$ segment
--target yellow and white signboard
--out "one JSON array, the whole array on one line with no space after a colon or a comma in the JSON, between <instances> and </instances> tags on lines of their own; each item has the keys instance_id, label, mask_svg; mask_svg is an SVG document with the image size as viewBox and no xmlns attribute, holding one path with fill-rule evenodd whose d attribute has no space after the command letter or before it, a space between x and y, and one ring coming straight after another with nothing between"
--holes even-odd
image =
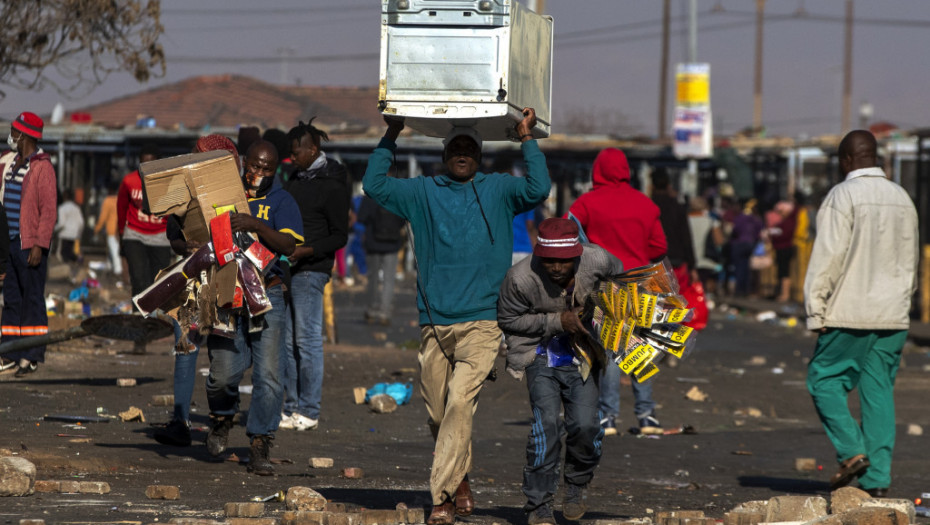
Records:
<instances>
[{"instance_id":1,"label":"yellow and white signboard","mask_svg":"<svg viewBox=\"0 0 930 525\"><path fill-rule=\"evenodd\" d=\"M691 158L710 157L713 153L712 116L710 102L710 65L706 63L685 63L678 65L676 76L676 96L675 119L673 124L674 136L673 150L677 157Z\"/></svg>"}]
</instances>

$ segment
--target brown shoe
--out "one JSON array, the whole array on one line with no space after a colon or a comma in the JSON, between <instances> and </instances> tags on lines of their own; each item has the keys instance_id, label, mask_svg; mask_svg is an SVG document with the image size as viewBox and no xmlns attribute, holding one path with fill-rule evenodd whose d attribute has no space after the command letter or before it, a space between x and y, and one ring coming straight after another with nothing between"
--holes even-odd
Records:
<instances>
[{"instance_id":1,"label":"brown shoe","mask_svg":"<svg viewBox=\"0 0 930 525\"><path fill-rule=\"evenodd\" d=\"M854 479L861 476L870 465L868 458L863 454L858 454L842 462L837 473L831 478L830 483L831 491L848 485Z\"/></svg>"},{"instance_id":2,"label":"brown shoe","mask_svg":"<svg viewBox=\"0 0 930 525\"><path fill-rule=\"evenodd\" d=\"M474 509L474 501L467 476L466 476L456 490L453 498L455 509L455 513L460 516L467 516L471 515Z\"/></svg>"},{"instance_id":3,"label":"brown shoe","mask_svg":"<svg viewBox=\"0 0 930 525\"><path fill-rule=\"evenodd\" d=\"M432 510L426 521L426 525L453 525L455 521L455 509L452 500L450 499L437 506L433 506Z\"/></svg>"}]
</instances>

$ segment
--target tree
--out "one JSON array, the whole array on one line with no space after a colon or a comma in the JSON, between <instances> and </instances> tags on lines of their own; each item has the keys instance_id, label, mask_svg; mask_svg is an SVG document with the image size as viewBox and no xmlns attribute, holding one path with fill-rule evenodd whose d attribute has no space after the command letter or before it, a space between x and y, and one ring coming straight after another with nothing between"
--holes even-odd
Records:
<instances>
[{"instance_id":1,"label":"tree","mask_svg":"<svg viewBox=\"0 0 930 525\"><path fill-rule=\"evenodd\" d=\"M40 89L50 85L65 97L76 98L84 95L103 82L111 72L127 71L140 82L166 74L164 52L158 41L164 30L160 22L160 0L5 0L0 3L0 20L4 21L0 34L0 84L23 89Z\"/></svg>"}]
</instances>

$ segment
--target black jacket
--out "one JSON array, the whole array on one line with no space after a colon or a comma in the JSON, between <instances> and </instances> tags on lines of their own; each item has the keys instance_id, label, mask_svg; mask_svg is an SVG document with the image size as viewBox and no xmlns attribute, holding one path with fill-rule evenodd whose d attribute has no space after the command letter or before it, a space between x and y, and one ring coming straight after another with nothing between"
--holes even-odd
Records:
<instances>
[{"instance_id":1,"label":"black jacket","mask_svg":"<svg viewBox=\"0 0 930 525\"><path fill-rule=\"evenodd\" d=\"M388 211L376 203L372 198L365 196L359 206L358 221L365 226L363 245L366 253L381 254L397 252L401 247L404 241L403 228L405 223L404 219Z\"/></svg>"},{"instance_id":2,"label":"black jacket","mask_svg":"<svg viewBox=\"0 0 930 525\"><path fill-rule=\"evenodd\" d=\"M672 265L676 267L686 263L690 269L695 269L695 258L687 211L684 206L674 198L666 194L655 192L651 198L660 210L660 219L667 241L667 255Z\"/></svg>"},{"instance_id":3,"label":"black jacket","mask_svg":"<svg viewBox=\"0 0 930 525\"><path fill-rule=\"evenodd\" d=\"M309 271L331 274L336 251L346 245L348 232L349 198L347 183L347 173L345 167L337 161L327 158L324 166L318 169L294 173L284 187L296 200L302 216L305 242L302 244L313 248L314 255L300 260L291 269L292 274Z\"/></svg>"}]
</instances>

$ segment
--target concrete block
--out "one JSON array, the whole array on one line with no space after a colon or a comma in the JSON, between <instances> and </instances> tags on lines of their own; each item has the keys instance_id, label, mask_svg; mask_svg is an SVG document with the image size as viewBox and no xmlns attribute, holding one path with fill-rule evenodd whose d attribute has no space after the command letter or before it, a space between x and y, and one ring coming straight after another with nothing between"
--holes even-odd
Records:
<instances>
[{"instance_id":1,"label":"concrete block","mask_svg":"<svg viewBox=\"0 0 930 525\"><path fill-rule=\"evenodd\" d=\"M406 512L406 523L411 524L424 524L426 517L425 513L425 509L421 507L414 508L408 508Z\"/></svg>"},{"instance_id":2,"label":"concrete block","mask_svg":"<svg viewBox=\"0 0 930 525\"><path fill-rule=\"evenodd\" d=\"M34 487L35 492L40 493L55 493L60 492L61 481L45 480L36 480Z\"/></svg>"},{"instance_id":3,"label":"concrete block","mask_svg":"<svg viewBox=\"0 0 930 525\"><path fill-rule=\"evenodd\" d=\"M334 464L334 460L331 458L321 458L313 457L315 458L310 458L309 462L311 468L317 468L321 469L326 468L333 468Z\"/></svg>"},{"instance_id":4,"label":"concrete block","mask_svg":"<svg viewBox=\"0 0 930 525\"><path fill-rule=\"evenodd\" d=\"M765 522L803 521L808 521L819 518L828 514L827 509L827 500L821 497L795 496L780 496L769 499L767 507Z\"/></svg>"},{"instance_id":5,"label":"concrete block","mask_svg":"<svg viewBox=\"0 0 930 525\"><path fill-rule=\"evenodd\" d=\"M350 479L360 479L364 477L364 473L363 469L356 467L349 467L343 469L343 476Z\"/></svg>"},{"instance_id":6,"label":"concrete block","mask_svg":"<svg viewBox=\"0 0 930 525\"><path fill-rule=\"evenodd\" d=\"M817 470L817 462L815 458L795 458L795 470L801 472L812 472Z\"/></svg>"},{"instance_id":7,"label":"concrete block","mask_svg":"<svg viewBox=\"0 0 930 525\"><path fill-rule=\"evenodd\" d=\"M173 407L174 403L174 397L172 393L167 395L153 395L151 402L152 406L168 406Z\"/></svg>"},{"instance_id":8,"label":"concrete block","mask_svg":"<svg viewBox=\"0 0 930 525\"><path fill-rule=\"evenodd\" d=\"M224 506L225 517L233 517L254 518L261 517L264 512L264 502L227 502Z\"/></svg>"},{"instance_id":9,"label":"concrete block","mask_svg":"<svg viewBox=\"0 0 930 525\"><path fill-rule=\"evenodd\" d=\"M174 525L228 525L228 521L222 521L212 520L201 518L175 518L170 522Z\"/></svg>"},{"instance_id":10,"label":"concrete block","mask_svg":"<svg viewBox=\"0 0 930 525\"><path fill-rule=\"evenodd\" d=\"M45 521L42 519L22 519L18 521L19 525L45 525Z\"/></svg>"},{"instance_id":11,"label":"concrete block","mask_svg":"<svg viewBox=\"0 0 930 525\"><path fill-rule=\"evenodd\" d=\"M326 506L326 498L311 488L300 486L295 486L288 488L285 498L285 505L287 510L306 511L322 511Z\"/></svg>"},{"instance_id":12,"label":"concrete block","mask_svg":"<svg viewBox=\"0 0 930 525\"><path fill-rule=\"evenodd\" d=\"M19 457L2 457L0 460L0 496L24 496L33 494L36 475L36 468L34 464L25 458Z\"/></svg>"},{"instance_id":13,"label":"concrete block","mask_svg":"<svg viewBox=\"0 0 930 525\"><path fill-rule=\"evenodd\" d=\"M899 510L889 508L871 507L861 507L837 515L842 521L843 525L908 525L908 516Z\"/></svg>"},{"instance_id":14,"label":"concrete block","mask_svg":"<svg viewBox=\"0 0 930 525\"><path fill-rule=\"evenodd\" d=\"M117 386L122 387L134 387L138 384L135 378L117 378Z\"/></svg>"},{"instance_id":15,"label":"concrete block","mask_svg":"<svg viewBox=\"0 0 930 525\"><path fill-rule=\"evenodd\" d=\"M365 404L365 398L367 391L366 387L354 387L353 392L354 400L355 404Z\"/></svg>"},{"instance_id":16,"label":"concrete block","mask_svg":"<svg viewBox=\"0 0 930 525\"><path fill-rule=\"evenodd\" d=\"M805 525L843 525L843 521L840 514L830 514L829 515L806 522Z\"/></svg>"},{"instance_id":17,"label":"concrete block","mask_svg":"<svg viewBox=\"0 0 930 525\"><path fill-rule=\"evenodd\" d=\"M361 521L361 513L332 513L328 519L328 525L360 525Z\"/></svg>"},{"instance_id":18,"label":"concrete block","mask_svg":"<svg viewBox=\"0 0 930 525\"><path fill-rule=\"evenodd\" d=\"M764 513L758 512L740 512L732 511L724 514L723 521L724 525L756 525L764 520Z\"/></svg>"},{"instance_id":19,"label":"concrete block","mask_svg":"<svg viewBox=\"0 0 930 525\"><path fill-rule=\"evenodd\" d=\"M110 488L109 484L105 482L87 481L80 482L79 488L81 493L86 494L110 494Z\"/></svg>"},{"instance_id":20,"label":"concrete block","mask_svg":"<svg viewBox=\"0 0 930 525\"><path fill-rule=\"evenodd\" d=\"M633 518L625 520L615 519L602 519L594 520L593 525L652 525L653 523L652 519L647 517L641 518Z\"/></svg>"},{"instance_id":21,"label":"concrete block","mask_svg":"<svg viewBox=\"0 0 930 525\"><path fill-rule=\"evenodd\" d=\"M407 517L406 511L399 511L394 509L392 510L366 510L361 513L361 525L392 525L405 524Z\"/></svg>"},{"instance_id":22,"label":"concrete block","mask_svg":"<svg viewBox=\"0 0 930 525\"><path fill-rule=\"evenodd\" d=\"M865 500L870 499L870 495L866 492L857 488L848 486L842 487L832 492L830 496L830 512L833 514L839 514L860 507Z\"/></svg>"},{"instance_id":23,"label":"concrete block","mask_svg":"<svg viewBox=\"0 0 930 525\"><path fill-rule=\"evenodd\" d=\"M230 518L226 520L226 525L279 525L279 520L275 518L242 518L236 517L234 518Z\"/></svg>"},{"instance_id":24,"label":"concrete block","mask_svg":"<svg viewBox=\"0 0 930 525\"><path fill-rule=\"evenodd\" d=\"M178 500L180 497L180 491L178 486L162 485L148 485L145 492L146 497L150 499L173 500Z\"/></svg>"},{"instance_id":25,"label":"concrete block","mask_svg":"<svg viewBox=\"0 0 930 525\"><path fill-rule=\"evenodd\" d=\"M336 513L343 513L347 512L346 506L344 503L336 502L326 502L325 506L323 510L327 512Z\"/></svg>"},{"instance_id":26,"label":"concrete block","mask_svg":"<svg viewBox=\"0 0 930 525\"><path fill-rule=\"evenodd\" d=\"M916 511L914 502L908 499L878 498L867 498L862 503L862 507L872 507L898 510L906 515L909 523L916 523Z\"/></svg>"},{"instance_id":27,"label":"concrete block","mask_svg":"<svg viewBox=\"0 0 930 525\"><path fill-rule=\"evenodd\" d=\"M60 484L60 489L59 489L61 493L80 493L80 482L76 481L61 481Z\"/></svg>"},{"instance_id":28,"label":"concrete block","mask_svg":"<svg viewBox=\"0 0 930 525\"><path fill-rule=\"evenodd\" d=\"M765 514L768 506L768 500L752 500L741 503L732 509L731 512L739 512L760 513Z\"/></svg>"},{"instance_id":29,"label":"concrete block","mask_svg":"<svg viewBox=\"0 0 930 525\"><path fill-rule=\"evenodd\" d=\"M304 511L286 510L281 517L281 525L332 525L331 516L333 516L331 513L319 511Z\"/></svg>"}]
</instances>

